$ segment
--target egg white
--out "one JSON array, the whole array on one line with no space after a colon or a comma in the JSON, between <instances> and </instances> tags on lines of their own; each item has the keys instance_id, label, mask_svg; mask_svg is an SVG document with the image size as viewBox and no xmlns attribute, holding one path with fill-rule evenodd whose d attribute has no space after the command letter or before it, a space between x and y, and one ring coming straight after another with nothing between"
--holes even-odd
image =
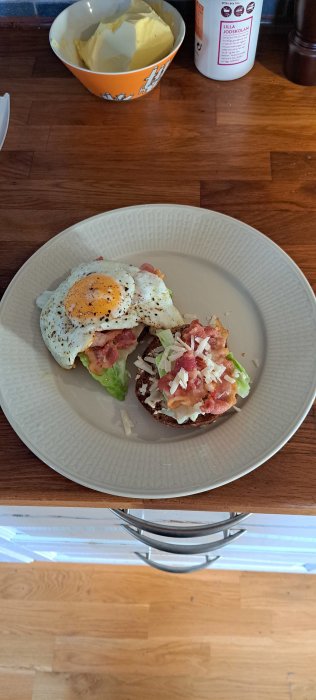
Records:
<instances>
[{"instance_id":1,"label":"egg white","mask_svg":"<svg viewBox=\"0 0 316 700\"><path fill-rule=\"evenodd\" d=\"M93 342L94 334L98 331L112 330L136 327L140 323L159 328L173 328L183 324L183 318L172 302L170 293L162 279L156 275L133 266L106 260L97 260L89 263L83 263L72 270L69 276L55 291L42 293L37 300L37 305L41 308L40 325L42 337L47 347L56 361L64 368L68 369L74 366L75 360L78 354L88 348ZM65 306L65 299L70 289L77 281L81 280L91 273L106 274L119 284L121 289L121 298L119 304L108 316L94 319L83 319L69 318Z\"/></svg>"},{"instance_id":2,"label":"egg white","mask_svg":"<svg viewBox=\"0 0 316 700\"><path fill-rule=\"evenodd\" d=\"M169 291L162 279L156 275L146 271L141 270L136 273L134 278L135 282L135 295L133 300L135 309L138 317L144 324L156 328L170 329L182 325L184 322L182 316L174 305Z\"/></svg>"}]
</instances>

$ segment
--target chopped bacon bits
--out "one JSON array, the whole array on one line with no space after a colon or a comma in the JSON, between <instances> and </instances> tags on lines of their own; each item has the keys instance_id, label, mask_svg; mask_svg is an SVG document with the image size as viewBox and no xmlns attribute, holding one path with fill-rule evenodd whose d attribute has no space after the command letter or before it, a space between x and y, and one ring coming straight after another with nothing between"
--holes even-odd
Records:
<instances>
[{"instance_id":1,"label":"chopped bacon bits","mask_svg":"<svg viewBox=\"0 0 316 700\"><path fill-rule=\"evenodd\" d=\"M154 268L154 266L149 263L143 263L140 268L140 269L151 273L156 275L162 279L164 279L164 274L160 269L156 268Z\"/></svg>"},{"instance_id":2,"label":"chopped bacon bits","mask_svg":"<svg viewBox=\"0 0 316 700\"><path fill-rule=\"evenodd\" d=\"M128 329L124 329L126 330L122 331L115 341L116 347L119 349L125 349L135 344L136 342L136 338L132 330Z\"/></svg>"},{"instance_id":3,"label":"chopped bacon bits","mask_svg":"<svg viewBox=\"0 0 316 700\"><path fill-rule=\"evenodd\" d=\"M182 368L188 372L191 372L196 369L197 365L197 361L195 357L193 352L188 351L175 361L175 363L173 371L175 374Z\"/></svg>"},{"instance_id":4,"label":"chopped bacon bits","mask_svg":"<svg viewBox=\"0 0 316 700\"><path fill-rule=\"evenodd\" d=\"M110 344L102 347L96 348L89 348L85 351L87 356L89 360L89 370L93 373L98 374L102 374L103 370L113 366L117 360L119 355L117 349L114 345Z\"/></svg>"},{"instance_id":5,"label":"chopped bacon bits","mask_svg":"<svg viewBox=\"0 0 316 700\"><path fill-rule=\"evenodd\" d=\"M165 397L168 409L174 410L182 406L190 407L200 404L200 412L206 414L220 415L224 413L236 403L236 384L233 376L234 372L234 364L227 359L227 341L228 331L217 321L216 326L204 326L197 320L195 320L178 335L178 343L184 341L192 349L186 351L172 363L171 370L158 380L158 389ZM184 370L187 374L187 383L185 389L180 382L176 385L179 371ZM213 377L212 381L205 379L209 372ZM217 376L213 373L218 372ZM207 338L208 342L204 342Z\"/></svg>"},{"instance_id":6,"label":"chopped bacon bits","mask_svg":"<svg viewBox=\"0 0 316 700\"><path fill-rule=\"evenodd\" d=\"M220 351L225 349L228 335L228 331L218 322L216 326L204 326L197 320L193 320L187 329L183 333L183 340L188 343L190 343L191 337L203 339L208 338L212 350Z\"/></svg>"},{"instance_id":7,"label":"chopped bacon bits","mask_svg":"<svg viewBox=\"0 0 316 700\"><path fill-rule=\"evenodd\" d=\"M122 330L96 332L94 338L92 345L85 351L89 361L89 370L96 374L102 374L103 370L113 366L119 357L119 350L128 348L136 344L137 340L136 337L131 329L124 329Z\"/></svg>"}]
</instances>

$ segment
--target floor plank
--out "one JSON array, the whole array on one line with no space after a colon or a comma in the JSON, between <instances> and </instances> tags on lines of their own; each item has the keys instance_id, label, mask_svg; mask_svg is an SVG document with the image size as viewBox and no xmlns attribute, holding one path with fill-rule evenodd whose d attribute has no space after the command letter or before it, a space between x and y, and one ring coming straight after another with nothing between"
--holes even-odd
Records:
<instances>
[{"instance_id":1,"label":"floor plank","mask_svg":"<svg viewBox=\"0 0 316 700\"><path fill-rule=\"evenodd\" d=\"M52 670L53 665L54 643L54 637L51 635L36 633L17 634L13 632L7 632L9 633L0 635L0 665L2 668L15 669L16 671L29 670L48 671Z\"/></svg>"},{"instance_id":2,"label":"floor plank","mask_svg":"<svg viewBox=\"0 0 316 700\"><path fill-rule=\"evenodd\" d=\"M149 623L149 634L150 638L177 636L182 639L189 636L193 639L201 637L211 639L218 637L230 638L233 630L236 637L266 635L271 635L273 627L275 612L268 608L256 611L255 616L251 610L243 610L229 606L206 606L193 603L189 606L185 605L171 604L167 601L163 603L154 603L150 606Z\"/></svg>"},{"instance_id":3,"label":"floor plank","mask_svg":"<svg viewBox=\"0 0 316 700\"><path fill-rule=\"evenodd\" d=\"M14 672L4 668L4 669L0 667L0 700L32 700L32 696L34 675L33 671L16 671Z\"/></svg>"},{"instance_id":4,"label":"floor plank","mask_svg":"<svg viewBox=\"0 0 316 700\"><path fill-rule=\"evenodd\" d=\"M255 686L253 674L249 675L249 671L245 680L226 678L227 660L224 668L207 677L189 676L184 675L171 677L156 676L144 677L140 675L127 677L103 674L36 674L32 700L88 700L131 700L150 697L156 700L209 700L214 697L218 700L227 700L231 697L235 700L290 700L286 681L276 682L270 679L265 686Z\"/></svg>"},{"instance_id":5,"label":"floor plank","mask_svg":"<svg viewBox=\"0 0 316 700\"><path fill-rule=\"evenodd\" d=\"M316 576L215 571L198 572L189 576L175 577L140 567L114 567L38 563L33 565L1 564L0 569L0 700L137 700L149 697L153 700L261 700L316 700L315 646L316 642Z\"/></svg>"},{"instance_id":6,"label":"floor plank","mask_svg":"<svg viewBox=\"0 0 316 700\"><path fill-rule=\"evenodd\" d=\"M198 676L206 674L210 663L210 643L206 641L193 641L189 639L154 639L143 641L90 638L58 637L56 641L53 665L53 670L60 672L108 674L120 676L141 674L143 676L180 676L185 671L186 675Z\"/></svg>"},{"instance_id":7,"label":"floor plank","mask_svg":"<svg viewBox=\"0 0 316 700\"><path fill-rule=\"evenodd\" d=\"M147 638L148 630L148 606L142 603L126 604L112 604L86 603L56 602L48 601L33 601L26 605L24 601L8 601L0 610L0 628L4 634L10 633L28 635L46 634L47 636L72 635L100 636L106 638L129 638L133 639Z\"/></svg>"},{"instance_id":8,"label":"floor plank","mask_svg":"<svg viewBox=\"0 0 316 700\"><path fill-rule=\"evenodd\" d=\"M240 577L240 597L242 608L260 609L268 607L275 607L279 610L281 608L287 610L291 607L297 611L301 606L306 610L310 604L311 611L316 610L316 588L314 578L310 577L285 576L277 573L272 576L263 576L258 587L258 574L249 572L247 574L243 573Z\"/></svg>"},{"instance_id":9,"label":"floor plank","mask_svg":"<svg viewBox=\"0 0 316 700\"><path fill-rule=\"evenodd\" d=\"M184 605L195 604L205 606L211 601L213 607L219 607L223 600L233 606L239 605L240 595L239 589L240 581L240 572L213 571L211 576L202 577L199 573L179 579L176 587L173 577L153 576L149 569L138 567L132 568L132 575L122 575L121 567L111 567L109 572L103 572L98 565L90 565L87 573L87 567L69 565L55 564L52 569L44 565L25 567L20 566L0 567L0 609L5 601L38 601L85 603L127 604L135 602L136 598L144 604L165 603L166 599L171 603ZM106 585L109 579L112 585Z\"/></svg>"}]
</instances>

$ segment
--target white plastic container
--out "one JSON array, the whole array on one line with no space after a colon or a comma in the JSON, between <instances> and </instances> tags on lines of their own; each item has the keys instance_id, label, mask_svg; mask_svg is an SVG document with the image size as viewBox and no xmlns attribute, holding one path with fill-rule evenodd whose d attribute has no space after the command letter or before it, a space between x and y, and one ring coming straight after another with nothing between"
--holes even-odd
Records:
<instances>
[{"instance_id":1,"label":"white plastic container","mask_svg":"<svg viewBox=\"0 0 316 700\"><path fill-rule=\"evenodd\" d=\"M196 0L195 9L195 65L201 73L210 78L217 80L233 80L241 77L250 71L254 64L262 9L263 0Z\"/></svg>"}]
</instances>

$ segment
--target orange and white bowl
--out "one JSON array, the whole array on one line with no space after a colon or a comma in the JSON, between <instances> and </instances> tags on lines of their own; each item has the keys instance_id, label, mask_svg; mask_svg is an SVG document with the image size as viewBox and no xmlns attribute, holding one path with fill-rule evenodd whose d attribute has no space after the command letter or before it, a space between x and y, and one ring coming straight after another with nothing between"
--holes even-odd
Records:
<instances>
[{"instance_id":1,"label":"orange and white bowl","mask_svg":"<svg viewBox=\"0 0 316 700\"><path fill-rule=\"evenodd\" d=\"M174 45L170 53L160 60L144 68L125 72L115 73L97 72L89 70L80 59L75 44L76 39L87 40L94 32L99 22L107 17L111 17L116 13L120 14L126 10L130 4L130 0L78 0L61 12L54 21L50 30L49 39L51 47L56 55L89 91L104 99L114 101L124 101L141 97L155 88L176 54L183 41L185 33L185 24L179 12L167 2L150 0L149 3L169 25L175 38Z\"/></svg>"}]
</instances>

